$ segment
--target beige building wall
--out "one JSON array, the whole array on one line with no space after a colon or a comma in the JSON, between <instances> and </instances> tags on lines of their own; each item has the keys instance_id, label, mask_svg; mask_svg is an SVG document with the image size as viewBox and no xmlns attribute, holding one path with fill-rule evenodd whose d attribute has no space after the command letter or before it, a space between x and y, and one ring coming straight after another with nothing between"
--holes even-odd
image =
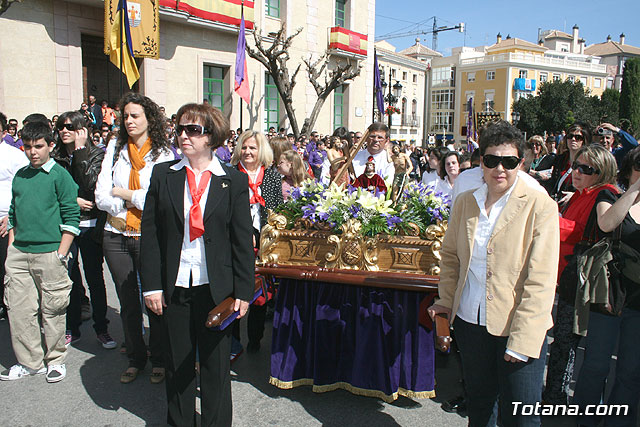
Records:
<instances>
[{"instance_id":1,"label":"beige building wall","mask_svg":"<svg viewBox=\"0 0 640 427\"><path fill-rule=\"evenodd\" d=\"M79 107L83 99L83 70L81 40L83 34L101 37L103 33L103 9L98 1L29 0L23 3L16 3L0 19L0 53L3 59L0 63L0 111L19 119L33 112L41 112L48 116ZM215 65L225 68L224 85L224 112L230 116L232 128L240 125L240 97L233 92L237 30L219 25L187 23L185 18L160 10L160 60L145 59L141 61L139 90L172 113L186 102L203 102L203 65ZM263 1L255 2L255 24L264 35L278 30L284 19L288 35L301 26L303 31L295 38L290 53L289 69L291 73L301 63L294 90L294 107L300 129L318 97L308 79L302 58L321 56L328 47L329 30L335 24L335 4L324 0L281 0L281 14L279 19L265 16ZM345 85L344 106L344 124L354 130L364 130L371 122L373 79L373 46L375 22L375 0L348 0L345 25L348 29L368 36L368 56L356 59L362 66L360 76ZM242 102L243 127L263 130L264 118L265 68L247 56L251 103L250 107ZM326 100L314 128L324 134L334 130L334 97L332 93ZM280 126L291 130L282 104L280 110ZM353 57L334 56L331 61L356 62ZM253 35L247 32L247 43L253 46Z\"/></svg>"}]
</instances>

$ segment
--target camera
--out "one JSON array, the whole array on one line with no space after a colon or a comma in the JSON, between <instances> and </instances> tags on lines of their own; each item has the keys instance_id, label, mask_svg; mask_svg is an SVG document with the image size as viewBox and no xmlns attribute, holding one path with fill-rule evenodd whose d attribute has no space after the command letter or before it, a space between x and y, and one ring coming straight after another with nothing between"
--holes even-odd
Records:
<instances>
[{"instance_id":1,"label":"camera","mask_svg":"<svg viewBox=\"0 0 640 427\"><path fill-rule=\"evenodd\" d=\"M599 136L612 135L613 135L613 133L610 129L606 129L602 127L600 127L597 129L597 133Z\"/></svg>"}]
</instances>

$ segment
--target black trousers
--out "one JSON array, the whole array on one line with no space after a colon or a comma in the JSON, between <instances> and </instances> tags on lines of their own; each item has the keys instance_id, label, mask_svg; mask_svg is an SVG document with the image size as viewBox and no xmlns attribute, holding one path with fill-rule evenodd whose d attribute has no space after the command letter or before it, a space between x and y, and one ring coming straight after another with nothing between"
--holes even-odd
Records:
<instances>
[{"instance_id":1,"label":"black trousers","mask_svg":"<svg viewBox=\"0 0 640 427\"><path fill-rule=\"evenodd\" d=\"M105 232L103 242L104 255L113 279L121 306L120 313L124 330L125 342L130 367L141 369L145 367L147 360L147 349L142 332L143 325L141 293L138 278L140 262L140 240L110 232ZM164 367L163 335L164 331L160 317L148 310L149 323L150 327L149 346L151 354L150 359L153 367Z\"/></svg>"},{"instance_id":2,"label":"black trousers","mask_svg":"<svg viewBox=\"0 0 640 427\"><path fill-rule=\"evenodd\" d=\"M215 306L208 285L189 288L176 287L167 304L162 317L166 331L167 354L166 363L167 370L166 383L168 406L167 424L178 426L195 426L196 372L195 373L196 351L198 352L200 367L201 413L201 426L230 426L232 419L232 408L229 353L231 346L231 327L219 332L205 327L205 322L209 311Z\"/></svg>"},{"instance_id":3,"label":"black trousers","mask_svg":"<svg viewBox=\"0 0 640 427\"><path fill-rule=\"evenodd\" d=\"M69 274L73 283L67 315L67 330L71 331L74 336L80 336L79 328L82 322L81 315L81 308L85 293L79 266L79 253L82 257L82 264L89 289L92 308L93 327L97 334L106 333L108 329L106 288L103 271L103 250L101 245L91 237L95 229L83 227L79 236L74 239L71 250L73 254L69 264Z\"/></svg>"}]
</instances>

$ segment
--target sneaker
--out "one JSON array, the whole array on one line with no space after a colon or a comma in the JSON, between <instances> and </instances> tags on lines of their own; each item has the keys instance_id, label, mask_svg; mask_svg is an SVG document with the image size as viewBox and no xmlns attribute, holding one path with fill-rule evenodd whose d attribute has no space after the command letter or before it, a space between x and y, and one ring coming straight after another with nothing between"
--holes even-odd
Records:
<instances>
[{"instance_id":1,"label":"sneaker","mask_svg":"<svg viewBox=\"0 0 640 427\"><path fill-rule=\"evenodd\" d=\"M108 349L114 349L117 345L117 344L107 332L100 334L97 335L97 340L102 344L103 348Z\"/></svg>"},{"instance_id":2,"label":"sneaker","mask_svg":"<svg viewBox=\"0 0 640 427\"><path fill-rule=\"evenodd\" d=\"M64 364L59 365L50 365L47 367L46 382L53 383L58 382L64 379L66 375L66 368Z\"/></svg>"},{"instance_id":3,"label":"sneaker","mask_svg":"<svg viewBox=\"0 0 640 427\"><path fill-rule=\"evenodd\" d=\"M80 335L74 335L70 332L72 331L66 331L65 336L65 346L68 347L73 343L74 343L78 342L81 338Z\"/></svg>"},{"instance_id":4,"label":"sneaker","mask_svg":"<svg viewBox=\"0 0 640 427\"><path fill-rule=\"evenodd\" d=\"M81 320L84 321L90 320L92 317L92 312L91 305L87 302L88 303L83 303L81 306Z\"/></svg>"},{"instance_id":5,"label":"sneaker","mask_svg":"<svg viewBox=\"0 0 640 427\"><path fill-rule=\"evenodd\" d=\"M31 376L41 374L47 372L46 368L44 367L38 370L32 370L19 364L14 364L11 368L4 371L0 374L0 380L7 381L11 381L20 379L27 376Z\"/></svg>"}]
</instances>

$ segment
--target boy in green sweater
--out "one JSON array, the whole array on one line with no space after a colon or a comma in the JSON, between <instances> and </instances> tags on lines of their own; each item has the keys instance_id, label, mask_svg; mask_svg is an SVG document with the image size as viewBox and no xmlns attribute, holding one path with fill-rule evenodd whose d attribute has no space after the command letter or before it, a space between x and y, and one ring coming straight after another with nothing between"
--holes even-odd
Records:
<instances>
[{"instance_id":1,"label":"boy in green sweater","mask_svg":"<svg viewBox=\"0 0 640 427\"><path fill-rule=\"evenodd\" d=\"M12 197L8 218L9 237L6 264L6 277L5 302L8 312L12 344L18 363L0 374L0 380L16 380L27 376L46 373L46 382L59 382L66 376L65 359L65 313L72 284L67 272L68 251L75 235L79 234L79 219L80 211L77 201L77 187L70 174L49 156L54 146L54 138L48 124L36 122L25 125L22 134L25 153L31 164L17 171L12 183Z\"/></svg>"}]
</instances>

